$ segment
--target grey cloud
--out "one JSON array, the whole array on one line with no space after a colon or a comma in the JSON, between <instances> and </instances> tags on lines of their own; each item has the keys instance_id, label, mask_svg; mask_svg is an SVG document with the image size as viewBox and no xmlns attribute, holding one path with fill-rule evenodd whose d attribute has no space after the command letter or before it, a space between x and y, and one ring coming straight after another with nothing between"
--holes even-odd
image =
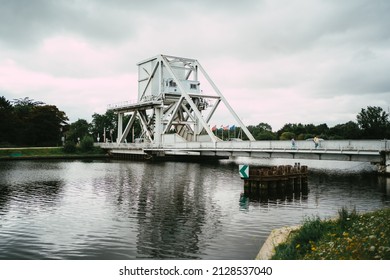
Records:
<instances>
[{"instance_id":1,"label":"grey cloud","mask_svg":"<svg viewBox=\"0 0 390 280\"><path fill-rule=\"evenodd\" d=\"M98 0L85 1L79 0L70 1L64 0L51 1L47 0L0 0L0 43L20 48L27 47L31 44L37 44L47 37L60 34L77 34L91 40L98 40L107 44L113 44L135 38L143 26L147 25L159 30L164 21L174 21L178 27L189 18L194 15L223 14L231 18L250 10L254 5L258 5L259 1L252 0L234 1L185 1L175 0L171 1L117 0L108 1Z\"/></svg>"},{"instance_id":2,"label":"grey cloud","mask_svg":"<svg viewBox=\"0 0 390 280\"><path fill-rule=\"evenodd\" d=\"M378 0L374 1L287 1L282 5L278 2L268 1L268 5L259 5L255 9L259 16L253 17L246 17L242 15L240 34L240 40L229 45L238 53L242 59L246 59L250 53L251 58L264 59L303 52L316 48L339 48L344 46L348 47L363 44L388 45L390 36L390 16L390 2ZM273 6L269 3L278 3Z\"/></svg>"},{"instance_id":3,"label":"grey cloud","mask_svg":"<svg viewBox=\"0 0 390 280\"><path fill-rule=\"evenodd\" d=\"M0 59L10 59L28 70L48 73L52 76L91 77L136 72L136 62L159 53L197 58L220 87L248 88L257 94L257 90L291 89L308 98L328 97L332 95L357 95L361 97L374 93L382 98L390 87L387 76L390 71L389 51L390 41L390 1L384 0L308 0L284 1L266 0L194 1L172 0L166 1L150 0L0 0ZM76 41L86 44L97 57L94 61L77 61L80 65L74 71L72 61L62 57L56 61L42 47L41 42L52 37L76 37ZM19 50L36 46L34 50Z\"/></svg>"},{"instance_id":4,"label":"grey cloud","mask_svg":"<svg viewBox=\"0 0 390 280\"><path fill-rule=\"evenodd\" d=\"M330 94L334 94L336 92L339 94L371 94L369 95L377 94L390 93L390 81L388 78L388 73L390 73L390 64L383 63L383 61L374 60L364 63L353 63L346 65L341 65L335 69L332 73L327 75L321 82L323 88L328 89ZM390 63L389 59L387 63ZM389 96L389 102L390 100L390 94Z\"/></svg>"},{"instance_id":5,"label":"grey cloud","mask_svg":"<svg viewBox=\"0 0 390 280\"><path fill-rule=\"evenodd\" d=\"M62 1L36 0L34 1L22 0L15 1L11 0L2 0L0 3L1 7L0 12L0 42L20 48L27 47L38 43L43 39L49 36L63 34L79 34L91 39L106 40L119 40L127 38L135 33L136 26L133 22L133 17L131 9L129 12L122 10L118 7L105 5L101 5L96 1Z\"/></svg>"}]
</instances>

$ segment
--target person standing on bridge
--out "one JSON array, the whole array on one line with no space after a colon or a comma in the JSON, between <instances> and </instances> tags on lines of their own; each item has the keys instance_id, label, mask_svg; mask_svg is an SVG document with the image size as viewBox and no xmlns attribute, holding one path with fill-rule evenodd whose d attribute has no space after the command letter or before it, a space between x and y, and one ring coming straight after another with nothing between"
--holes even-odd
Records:
<instances>
[{"instance_id":1,"label":"person standing on bridge","mask_svg":"<svg viewBox=\"0 0 390 280\"><path fill-rule=\"evenodd\" d=\"M296 149L296 143L294 138L292 138L291 141L291 149Z\"/></svg>"},{"instance_id":2,"label":"person standing on bridge","mask_svg":"<svg viewBox=\"0 0 390 280\"><path fill-rule=\"evenodd\" d=\"M315 149L317 149L319 145L319 139L316 135L313 140L313 141L315 145Z\"/></svg>"}]
</instances>

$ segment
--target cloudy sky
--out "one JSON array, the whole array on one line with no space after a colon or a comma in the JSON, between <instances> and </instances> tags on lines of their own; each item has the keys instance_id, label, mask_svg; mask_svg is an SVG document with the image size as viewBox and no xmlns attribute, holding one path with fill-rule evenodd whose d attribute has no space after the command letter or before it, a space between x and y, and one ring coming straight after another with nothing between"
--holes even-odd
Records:
<instances>
[{"instance_id":1,"label":"cloudy sky","mask_svg":"<svg viewBox=\"0 0 390 280\"><path fill-rule=\"evenodd\" d=\"M195 58L200 62L245 124L250 125L266 122L276 131L286 123L326 123L330 126L356 119L357 112L368 106L379 106L387 111L390 105L390 0L231 0L224 1L212 0L189 1L181 0L149 1L141 0L0 0L0 95L10 100L26 97L56 106L67 114L71 122L81 119L90 121L93 113L104 114L108 104L137 99L137 62L161 54ZM210 124L234 124L222 109L212 120Z\"/></svg>"}]
</instances>

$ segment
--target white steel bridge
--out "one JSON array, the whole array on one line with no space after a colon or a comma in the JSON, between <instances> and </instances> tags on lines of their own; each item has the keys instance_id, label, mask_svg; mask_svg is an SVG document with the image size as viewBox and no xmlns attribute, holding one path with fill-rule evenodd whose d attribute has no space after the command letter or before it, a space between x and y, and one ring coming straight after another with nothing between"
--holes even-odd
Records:
<instances>
[{"instance_id":1,"label":"white steel bridge","mask_svg":"<svg viewBox=\"0 0 390 280\"><path fill-rule=\"evenodd\" d=\"M378 165L380 171L390 174L390 140L336 140L322 141L319 147L315 149L313 141L295 141L295 147L292 146L290 141L279 141L230 141L208 142L180 142L155 145L151 143L99 143L100 147L108 150L113 156L118 155L144 155L145 158L175 156L200 157L214 157L218 158L237 157L270 158L301 159L318 160L353 161L367 162Z\"/></svg>"},{"instance_id":2,"label":"white steel bridge","mask_svg":"<svg viewBox=\"0 0 390 280\"><path fill-rule=\"evenodd\" d=\"M390 140L358 140L322 141L316 149L312 141L296 141L293 148L290 141L256 141L212 80L200 63L194 59L163 55L158 55L138 63L138 97L136 102L127 101L115 104L111 104L109 108L118 114L118 127L116 143L95 143L113 155L132 155L150 158L173 156L190 157L212 157L216 158L237 157L280 158L323 160L360 161L378 164L383 171L390 174ZM214 134L209 122L220 105L224 105L236 124L250 141L223 141ZM129 140L129 134L134 128L137 119L143 133L137 136L142 139L142 143L131 143L134 139ZM126 113L130 115L128 123L124 123Z\"/></svg>"}]
</instances>

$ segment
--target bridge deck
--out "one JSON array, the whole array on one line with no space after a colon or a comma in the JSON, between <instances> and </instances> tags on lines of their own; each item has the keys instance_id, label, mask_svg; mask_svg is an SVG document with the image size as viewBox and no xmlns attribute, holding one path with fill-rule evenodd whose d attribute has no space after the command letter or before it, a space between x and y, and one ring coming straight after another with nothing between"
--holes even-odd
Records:
<instances>
[{"instance_id":1,"label":"bridge deck","mask_svg":"<svg viewBox=\"0 0 390 280\"><path fill-rule=\"evenodd\" d=\"M334 140L332 141L322 141L319 147L315 149L313 141L296 141L293 148L290 141L225 141L213 143L211 142L186 142L170 143L162 145L153 145L149 143L98 143L102 148L111 150L112 153L137 154L152 154L160 156L165 155L228 156L239 156L269 158L286 158L303 159L326 160L357 161L365 161L378 163L383 160L382 151L389 152L390 140Z\"/></svg>"}]
</instances>

